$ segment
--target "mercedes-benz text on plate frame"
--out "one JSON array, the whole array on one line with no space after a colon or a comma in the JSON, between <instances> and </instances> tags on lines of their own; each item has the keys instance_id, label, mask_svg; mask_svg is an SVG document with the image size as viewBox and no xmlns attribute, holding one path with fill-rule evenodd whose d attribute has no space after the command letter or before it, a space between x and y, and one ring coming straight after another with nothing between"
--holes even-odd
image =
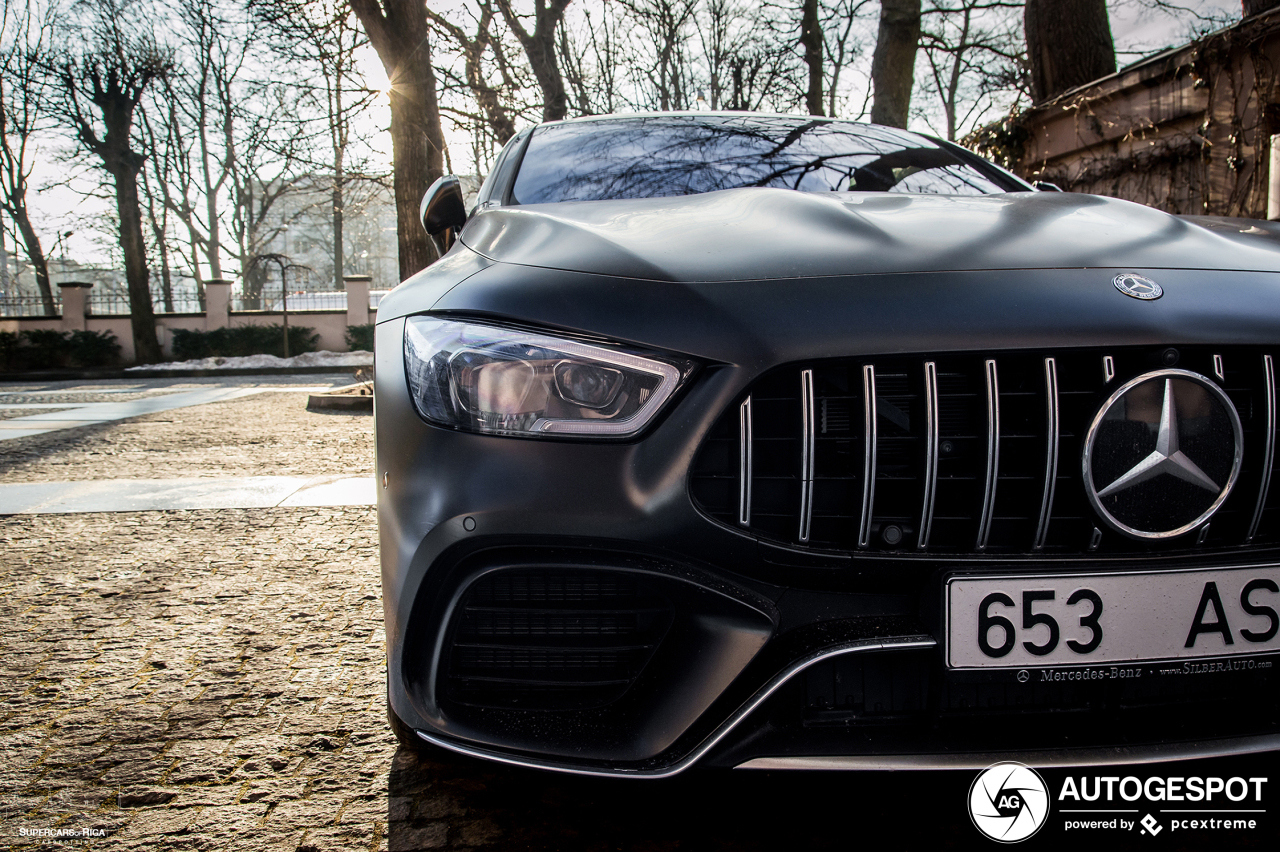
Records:
<instances>
[{"instance_id":1,"label":"mercedes-benz text on plate frame","mask_svg":"<svg viewBox=\"0 0 1280 852\"><path fill-rule=\"evenodd\" d=\"M952 577L947 585L947 663L952 668L1016 667L1148 661L1237 655L1280 651L1280 565L1219 569L968 578Z\"/></svg>"}]
</instances>

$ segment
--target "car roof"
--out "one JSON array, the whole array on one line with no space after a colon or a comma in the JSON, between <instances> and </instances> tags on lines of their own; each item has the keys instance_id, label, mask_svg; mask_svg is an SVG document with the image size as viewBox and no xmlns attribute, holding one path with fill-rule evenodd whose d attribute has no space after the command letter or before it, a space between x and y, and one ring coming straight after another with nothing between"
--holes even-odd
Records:
<instances>
[{"instance_id":1,"label":"car roof","mask_svg":"<svg viewBox=\"0 0 1280 852\"><path fill-rule=\"evenodd\" d=\"M676 117L700 118L711 117L744 118L777 118L801 121L834 122L875 126L868 122L836 117L815 116L796 113L777 113L750 111L713 110L684 110L682 111L652 111L628 113L614 113L574 117L539 123L536 127L566 124L573 124L609 120L614 121L619 120ZM921 135L901 128L891 129Z\"/></svg>"}]
</instances>

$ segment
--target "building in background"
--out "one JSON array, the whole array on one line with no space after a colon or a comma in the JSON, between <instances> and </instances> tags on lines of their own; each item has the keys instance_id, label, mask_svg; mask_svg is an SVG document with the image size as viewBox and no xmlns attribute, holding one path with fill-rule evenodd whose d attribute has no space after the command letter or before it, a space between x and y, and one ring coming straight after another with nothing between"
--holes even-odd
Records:
<instances>
[{"instance_id":1,"label":"building in background","mask_svg":"<svg viewBox=\"0 0 1280 852\"><path fill-rule=\"evenodd\" d=\"M1249 17L1182 47L1167 50L1034 107L971 140L986 154L1005 162L1026 179L1054 183L1064 190L1120 197L1174 213L1280 219L1280 67L1280 8Z\"/></svg>"}]
</instances>

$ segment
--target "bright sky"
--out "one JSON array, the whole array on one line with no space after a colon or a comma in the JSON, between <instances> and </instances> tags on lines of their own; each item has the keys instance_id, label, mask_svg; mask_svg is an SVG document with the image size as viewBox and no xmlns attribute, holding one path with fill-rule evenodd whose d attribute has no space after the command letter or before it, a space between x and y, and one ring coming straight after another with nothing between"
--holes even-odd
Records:
<instances>
[{"instance_id":1,"label":"bright sky","mask_svg":"<svg viewBox=\"0 0 1280 852\"><path fill-rule=\"evenodd\" d=\"M70 230L76 233L63 241L66 254L85 262L109 264L111 236L92 224L114 205L109 197L85 197L84 193L92 190L100 175L95 169L71 168L55 159L53 147L47 147L32 182L40 189L32 204L33 212L46 252L51 255L57 234ZM1111 23L1120 65L1125 65L1141 56L1163 48L1186 42L1187 22L1144 8L1139 0L1111 0ZM370 88L385 89L387 79L380 62L369 48L360 64ZM1240 0L1182 0L1186 5L1206 14L1214 11L1239 16ZM446 128L455 170L469 171L467 160L468 143L465 137L450 131L446 121ZM376 133L383 131L389 123L389 111L384 100L368 117L368 130ZM375 146L385 157L389 149L389 138L384 134ZM460 0L446 0L441 6L453 6ZM575 0L578 4L602 2L598 0ZM7 250L14 252L14 245L6 239ZM79 175L68 180L68 174Z\"/></svg>"}]
</instances>

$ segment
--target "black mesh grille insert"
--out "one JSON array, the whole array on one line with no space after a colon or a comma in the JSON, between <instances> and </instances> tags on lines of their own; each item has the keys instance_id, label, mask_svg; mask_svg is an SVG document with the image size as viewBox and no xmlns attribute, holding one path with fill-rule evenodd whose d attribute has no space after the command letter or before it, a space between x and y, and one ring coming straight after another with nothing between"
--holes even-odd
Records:
<instances>
[{"instance_id":1,"label":"black mesh grille insert","mask_svg":"<svg viewBox=\"0 0 1280 852\"><path fill-rule=\"evenodd\" d=\"M498 571L481 578L465 592L452 625L445 685L450 700L471 706L539 710L578 710L602 707L620 698L639 676L668 629L673 614L670 602L643 576L615 571L546 568Z\"/></svg>"},{"instance_id":2,"label":"black mesh grille insert","mask_svg":"<svg viewBox=\"0 0 1280 852\"><path fill-rule=\"evenodd\" d=\"M923 355L824 361L778 368L761 377L717 422L692 465L690 488L696 504L710 517L777 542L821 550L1053 555L1195 551L1276 544L1280 537L1280 488L1271 482L1280 452L1271 452L1271 470L1264 469L1269 447L1274 451L1276 419L1266 402L1275 395L1270 349L1197 345L1060 351ZM1217 384L1234 404L1243 428L1243 467L1234 489L1206 526L1170 540L1136 540L1111 529L1092 509L1085 490L1081 461L1087 428L1109 395L1131 378L1170 366L1194 372ZM812 381L812 402L801 388Z\"/></svg>"}]
</instances>

